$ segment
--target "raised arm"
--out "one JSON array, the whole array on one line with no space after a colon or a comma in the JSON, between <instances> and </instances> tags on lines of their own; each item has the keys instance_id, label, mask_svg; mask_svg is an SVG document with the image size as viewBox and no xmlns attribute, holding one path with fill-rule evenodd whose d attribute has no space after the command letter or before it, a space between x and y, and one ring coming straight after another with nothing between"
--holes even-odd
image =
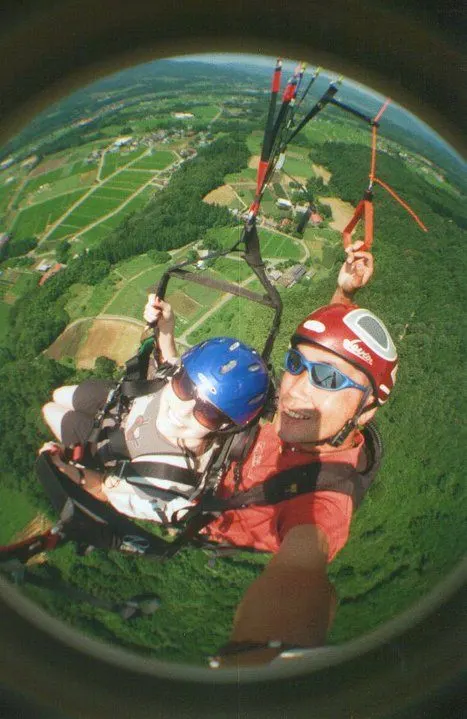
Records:
<instances>
[{"instance_id":1,"label":"raised arm","mask_svg":"<svg viewBox=\"0 0 467 719\"><path fill-rule=\"evenodd\" d=\"M267 663L280 653L281 649L261 647L244 651L248 644L266 645L272 640L299 647L316 647L324 644L327 631L334 617L335 603L335 591L327 576L327 541L323 532L311 523L293 527L285 537L279 550L259 577L248 588L236 612L231 640L225 648L228 652L220 661L221 667L246 666Z\"/></svg>"},{"instance_id":2,"label":"raised arm","mask_svg":"<svg viewBox=\"0 0 467 719\"><path fill-rule=\"evenodd\" d=\"M150 294L143 314L144 318L148 324L152 324L156 323L159 331L158 338L159 347L163 361L173 363L178 359L178 354L176 349L174 336L175 318L171 305L157 297L155 294Z\"/></svg>"},{"instance_id":3,"label":"raised arm","mask_svg":"<svg viewBox=\"0 0 467 719\"><path fill-rule=\"evenodd\" d=\"M347 257L340 270L337 282L337 287L331 299L331 303L352 304L355 292L366 285L372 276L374 269L373 255L369 252L359 249L363 246L364 242L360 240L353 243L346 249Z\"/></svg>"}]
</instances>

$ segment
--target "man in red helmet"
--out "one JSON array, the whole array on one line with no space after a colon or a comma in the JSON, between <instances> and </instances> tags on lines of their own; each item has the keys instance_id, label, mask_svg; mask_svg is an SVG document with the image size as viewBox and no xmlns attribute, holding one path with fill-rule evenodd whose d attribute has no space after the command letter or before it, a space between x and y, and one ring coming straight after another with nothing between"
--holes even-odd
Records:
<instances>
[{"instance_id":1,"label":"man in red helmet","mask_svg":"<svg viewBox=\"0 0 467 719\"><path fill-rule=\"evenodd\" d=\"M345 471L350 471L360 478L370 471L370 455L361 429L387 399L394 385L397 366L397 353L386 327L374 314L353 304L353 293L368 282L373 270L372 256L360 249L362 243L355 243L347 249L347 259L339 273L338 286L330 304L313 312L300 323L292 337L285 361L285 372L280 386L277 415L273 424L262 427L253 449L241 469L240 490L248 490L278 475L284 478L289 474L314 467L317 474L314 491L308 491L271 505L246 507L226 512L208 527L209 536L216 541L274 552L274 556L263 572L248 589L236 612L231 641L221 649L212 666L252 665L271 661L287 647L315 647L323 644L335 612L335 592L327 576L327 565L346 543L353 511L358 502L354 481L344 480ZM225 497L232 493L234 480L231 472L225 479L222 489Z\"/></svg>"}]
</instances>

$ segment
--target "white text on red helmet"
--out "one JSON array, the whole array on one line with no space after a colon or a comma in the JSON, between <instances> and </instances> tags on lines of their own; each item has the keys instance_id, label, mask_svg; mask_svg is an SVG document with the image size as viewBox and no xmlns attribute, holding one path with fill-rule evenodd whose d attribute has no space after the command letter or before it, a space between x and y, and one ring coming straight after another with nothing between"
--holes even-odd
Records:
<instances>
[{"instance_id":1,"label":"white text on red helmet","mask_svg":"<svg viewBox=\"0 0 467 719\"><path fill-rule=\"evenodd\" d=\"M343 340L343 346L348 352L357 356L372 366L373 360L370 354L363 349L359 344L360 340L348 340L347 338Z\"/></svg>"}]
</instances>

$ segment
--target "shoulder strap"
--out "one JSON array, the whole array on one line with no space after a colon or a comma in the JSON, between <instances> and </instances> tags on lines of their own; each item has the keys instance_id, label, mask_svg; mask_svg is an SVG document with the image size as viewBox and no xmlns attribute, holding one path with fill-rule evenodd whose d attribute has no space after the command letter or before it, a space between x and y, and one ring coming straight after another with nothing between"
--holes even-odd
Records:
<instances>
[{"instance_id":1,"label":"shoulder strap","mask_svg":"<svg viewBox=\"0 0 467 719\"><path fill-rule=\"evenodd\" d=\"M135 372L131 372L127 373L121 383L121 393L123 397L129 400L142 396L156 392L167 383L168 379L176 373L179 368L179 364L164 363L159 366L153 379L145 379L145 375L139 375Z\"/></svg>"},{"instance_id":2,"label":"shoulder strap","mask_svg":"<svg viewBox=\"0 0 467 719\"><path fill-rule=\"evenodd\" d=\"M252 505L273 505L309 492L322 491L336 491L354 497L355 491L355 480L358 474L353 466L343 463L326 463L315 462L284 470L246 491L237 493L226 499L213 498L202 508L206 511L221 512L232 509L240 509Z\"/></svg>"},{"instance_id":3,"label":"shoulder strap","mask_svg":"<svg viewBox=\"0 0 467 719\"><path fill-rule=\"evenodd\" d=\"M139 478L147 477L157 479L161 479L182 484L191 487L196 487L199 483L199 477L196 472L187 468L169 464L170 463L149 460L134 462L125 462L120 476L124 478L129 484L133 484L145 489L146 487L150 490L150 486L142 483ZM177 493L180 493L177 487ZM192 494L191 490L188 494Z\"/></svg>"},{"instance_id":4,"label":"shoulder strap","mask_svg":"<svg viewBox=\"0 0 467 719\"><path fill-rule=\"evenodd\" d=\"M359 507L365 494L373 481L380 466L383 452L382 439L374 423L369 423L364 430L365 444L368 451L369 464L365 471L360 473L350 464L334 462L321 463L313 462L284 470L246 491L237 493L226 499L208 496L202 500L204 512L222 512L231 509L238 509L253 505L273 505L306 493L318 491L334 491L351 496L355 508Z\"/></svg>"}]
</instances>

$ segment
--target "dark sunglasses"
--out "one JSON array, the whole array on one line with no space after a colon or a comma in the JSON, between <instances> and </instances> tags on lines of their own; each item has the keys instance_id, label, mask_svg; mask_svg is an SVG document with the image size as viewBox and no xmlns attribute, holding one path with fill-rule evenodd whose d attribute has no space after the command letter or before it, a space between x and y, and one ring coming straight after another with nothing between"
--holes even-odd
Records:
<instances>
[{"instance_id":1,"label":"dark sunglasses","mask_svg":"<svg viewBox=\"0 0 467 719\"><path fill-rule=\"evenodd\" d=\"M212 431L218 430L227 426L231 426L235 423L229 417L211 403L198 396L198 390L183 367L172 378L172 388L177 398L183 401L187 401L195 399L195 404L193 410L193 414L196 420L204 427Z\"/></svg>"},{"instance_id":2,"label":"dark sunglasses","mask_svg":"<svg viewBox=\"0 0 467 719\"><path fill-rule=\"evenodd\" d=\"M352 380L346 375L333 366L325 363L308 361L297 349L291 349L286 353L285 360L285 369L293 375L299 375L306 369L311 384L318 388L330 391L337 391L351 387L367 393L368 388L358 384Z\"/></svg>"}]
</instances>

